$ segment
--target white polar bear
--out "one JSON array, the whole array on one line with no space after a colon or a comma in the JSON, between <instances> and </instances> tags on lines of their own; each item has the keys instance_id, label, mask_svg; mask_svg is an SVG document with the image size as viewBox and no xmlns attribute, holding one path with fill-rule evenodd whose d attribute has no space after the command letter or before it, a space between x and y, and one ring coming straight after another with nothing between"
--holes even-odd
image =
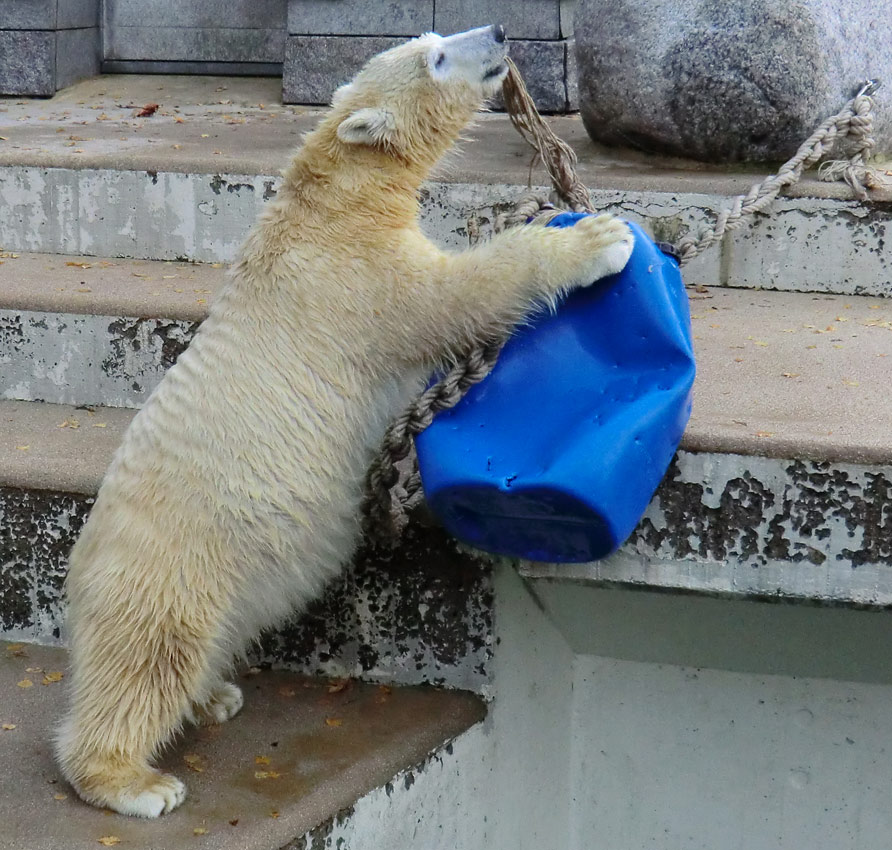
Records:
<instances>
[{"instance_id":1,"label":"white polar bear","mask_svg":"<svg viewBox=\"0 0 892 850\"><path fill-rule=\"evenodd\" d=\"M293 157L276 199L267 206L199 332L133 421L104 480L91 515L71 554L68 588L71 646L70 709L57 735L57 754L66 777L85 801L128 814L153 818L176 807L186 796L183 783L150 767L152 758L184 722L222 723L242 707L241 691L223 679L235 657L264 628L282 621L312 598L348 561L357 542L364 473L389 421L402 410L435 365L498 327L508 328L528 314L533 304L622 269L632 251L633 237L624 222L605 216L588 218L567 229L521 226L462 253L444 253L423 236L418 225L419 185L505 76L507 47L502 27L487 27L445 38L431 33L374 57L352 83L337 91L330 111Z\"/></svg>"}]
</instances>

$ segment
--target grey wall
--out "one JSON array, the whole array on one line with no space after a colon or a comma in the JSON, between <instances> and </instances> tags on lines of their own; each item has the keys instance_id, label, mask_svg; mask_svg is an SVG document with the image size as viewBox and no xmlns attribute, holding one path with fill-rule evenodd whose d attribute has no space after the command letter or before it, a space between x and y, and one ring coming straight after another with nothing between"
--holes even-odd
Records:
<instances>
[{"instance_id":1,"label":"grey wall","mask_svg":"<svg viewBox=\"0 0 892 850\"><path fill-rule=\"evenodd\" d=\"M281 72L284 50L287 10L286 0L114 0L105 0L103 28L104 36L104 70L108 72L259 74L277 75Z\"/></svg>"},{"instance_id":2,"label":"grey wall","mask_svg":"<svg viewBox=\"0 0 892 850\"><path fill-rule=\"evenodd\" d=\"M50 96L59 89L99 72L100 57L99 0L0 0L0 94Z\"/></svg>"}]
</instances>

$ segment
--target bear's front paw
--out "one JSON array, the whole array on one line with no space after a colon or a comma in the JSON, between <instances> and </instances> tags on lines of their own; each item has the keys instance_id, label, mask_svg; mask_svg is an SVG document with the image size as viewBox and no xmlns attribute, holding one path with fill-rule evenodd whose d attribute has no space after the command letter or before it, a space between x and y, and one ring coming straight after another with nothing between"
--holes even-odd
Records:
<instances>
[{"instance_id":1,"label":"bear's front paw","mask_svg":"<svg viewBox=\"0 0 892 850\"><path fill-rule=\"evenodd\" d=\"M578 221L573 229L579 231L581 236L585 241L585 246L588 256L583 264L582 285L588 285L604 277L618 273L626 266L634 248L634 235L626 222L611 216L602 215L588 217Z\"/></svg>"}]
</instances>

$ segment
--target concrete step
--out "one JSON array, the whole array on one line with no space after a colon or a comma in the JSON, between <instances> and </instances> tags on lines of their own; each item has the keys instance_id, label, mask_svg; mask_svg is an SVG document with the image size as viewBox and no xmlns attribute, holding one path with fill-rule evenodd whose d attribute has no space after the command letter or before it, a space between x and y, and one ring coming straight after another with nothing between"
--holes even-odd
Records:
<instances>
[{"instance_id":1,"label":"concrete step","mask_svg":"<svg viewBox=\"0 0 892 850\"><path fill-rule=\"evenodd\" d=\"M701 286L690 290L698 374L695 409L683 446L694 451L747 454L776 458L809 458L835 461L887 463L890 459L892 404L886 391L892 360L892 302L880 298L767 292ZM6 379L0 398L61 404L139 407L190 339L225 277L223 269L206 265L25 254L6 259L0 269L0 359Z\"/></svg>"},{"instance_id":2,"label":"concrete step","mask_svg":"<svg viewBox=\"0 0 892 850\"><path fill-rule=\"evenodd\" d=\"M887 509L892 497L892 405L885 390L892 350L892 307L879 299L712 288L692 292L694 333L700 371L695 390L695 411L674 464L633 537L615 558L590 566L523 565L527 578L610 584L752 598L782 598L830 604L882 607L892 604L892 516ZM85 409L8 400L0 403L0 484L5 485L6 511L31 545L7 561L19 564L31 596L10 590L4 627L34 638L59 638L61 610L58 585L64 566L63 554L86 515L91 499L131 412L106 408ZM485 604L477 602L464 612L470 635L478 640L486 630ZM447 678L470 682L475 652L463 652L449 667ZM466 554L468 569L474 570L475 556ZM42 529L41 543L28 529Z\"/></svg>"},{"instance_id":3,"label":"concrete step","mask_svg":"<svg viewBox=\"0 0 892 850\"><path fill-rule=\"evenodd\" d=\"M447 809L414 811L404 800L413 786L430 784L429 772L436 773L437 791L446 793L458 774L431 765L454 761L451 741L482 720L486 711L481 699L465 692L405 687L381 687L348 680L337 683L271 671L244 674L238 681L246 697L244 710L224 726L188 728L165 754L160 765L188 782L189 796L179 809L157 821L144 821L97 810L82 803L61 777L51 755L52 730L62 711L67 656L63 650L22 644L0 644L0 752L5 766L0 797L1 850L75 850L105 846L178 850L185 847L249 850L277 850L284 847L336 846L325 842L350 832L365 839L349 846L370 848L400 827L386 825L386 817L399 813L418 822L416 841L398 846L428 850L447 823L460 815Z\"/></svg>"},{"instance_id":4,"label":"concrete step","mask_svg":"<svg viewBox=\"0 0 892 850\"><path fill-rule=\"evenodd\" d=\"M279 173L302 134L314 126L322 112L281 106L274 81L252 78L128 76L105 76L78 84L45 101L4 101L0 112L0 245L8 250L177 260L230 261L265 200L275 195ZM892 280L883 242L892 189L875 190L866 204L855 200L846 186L807 179L776 205L775 211L690 264L686 272L691 283L861 294L892 294ZM760 169L722 168L596 146L589 140L577 116L549 118L552 128L577 151L580 175L593 190L595 206L640 222L665 241L710 222L735 193L744 192L765 173ZM435 172L423 195L423 223L432 237L445 246L459 247L488 232L495 216L531 185L544 189L549 182L504 115L484 115L456 154ZM161 105L150 118L137 118L138 108L150 102Z\"/></svg>"},{"instance_id":5,"label":"concrete step","mask_svg":"<svg viewBox=\"0 0 892 850\"><path fill-rule=\"evenodd\" d=\"M386 559L360 548L349 568L293 622L265 635L252 657L257 662L272 662L313 675L362 676L376 681L444 685L483 692L490 678L493 609L490 561L458 550L455 543L438 529L413 527L398 549ZM69 551L85 521L105 471L134 412L118 408L86 408L30 402L0 402L0 632L11 639L57 643L65 642L63 586Z\"/></svg>"},{"instance_id":6,"label":"concrete step","mask_svg":"<svg viewBox=\"0 0 892 850\"><path fill-rule=\"evenodd\" d=\"M0 361L3 371L2 397L75 404L96 404L120 407L138 407L191 339L226 275L221 265L141 261L8 252L0 267Z\"/></svg>"}]
</instances>

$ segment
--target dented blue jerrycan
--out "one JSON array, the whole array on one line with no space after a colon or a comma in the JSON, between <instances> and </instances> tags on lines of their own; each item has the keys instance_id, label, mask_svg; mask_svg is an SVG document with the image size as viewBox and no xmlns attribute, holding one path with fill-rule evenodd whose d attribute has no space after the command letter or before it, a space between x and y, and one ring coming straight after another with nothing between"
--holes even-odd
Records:
<instances>
[{"instance_id":1,"label":"dented blue jerrycan","mask_svg":"<svg viewBox=\"0 0 892 850\"><path fill-rule=\"evenodd\" d=\"M671 462L689 417L695 369L688 302L676 260L663 253L639 226L631 225L637 241L624 271L570 294L555 314L541 314L509 339L492 373L473 388L455 408L440 413L416 441L423 486L430 509L453 536L483 550L514 557L551 562L588 562L612 553L631 535ZM563 213L547 226L570 227L586 213Z\"/></svg>"}]
</instances>

